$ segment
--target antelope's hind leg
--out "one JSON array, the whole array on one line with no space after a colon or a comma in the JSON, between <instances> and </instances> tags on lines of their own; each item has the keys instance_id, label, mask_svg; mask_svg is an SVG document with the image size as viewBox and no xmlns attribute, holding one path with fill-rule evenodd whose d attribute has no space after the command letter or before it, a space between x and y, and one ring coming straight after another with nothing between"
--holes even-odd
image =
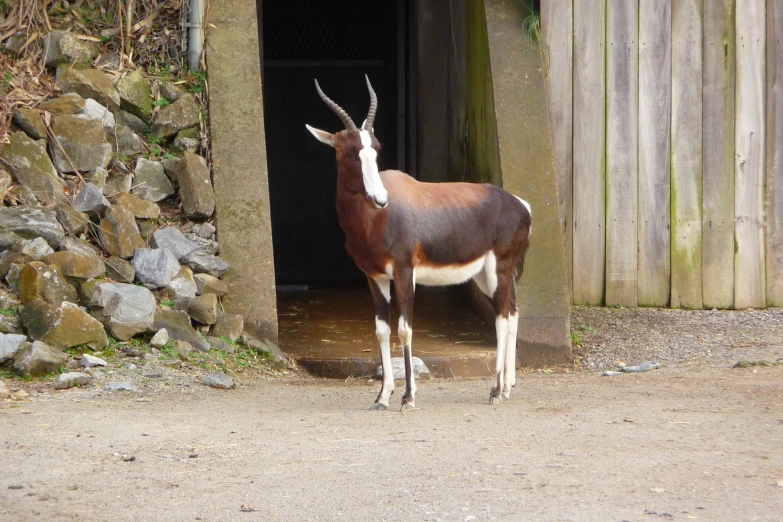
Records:
<instances>
[{"instance_id":1,"label":"antelope's hind leg","mask_svg":"<svg viewBox=\"0 0 783 522\"><path fill-rule=\"evenodd\" d=\"M375 305L375 315L376 333L380 346L382 363L383 377L381 389L371 409L376 410L388 409L389 401L394 389L394 382L390 348L390 336L391 332L389 314L391 296L390 291L390 281L386 279L380 279L376 280L368 277L369 284Z\"/></svg>"},{"instance_id":2,"label":"antelope's hind leg","mask_svg":"<svg viewBox=\"0 0 783 522\"><path fill-rule=\"evenodd\" d=\"M511 388L515 386L516 382L516 363L517 339L519 316L515 303L511 301L511 312L508 319L508 327L506 337L504 379L502 391L502 398L509 399Z\"/></svg>"}]
</instances>

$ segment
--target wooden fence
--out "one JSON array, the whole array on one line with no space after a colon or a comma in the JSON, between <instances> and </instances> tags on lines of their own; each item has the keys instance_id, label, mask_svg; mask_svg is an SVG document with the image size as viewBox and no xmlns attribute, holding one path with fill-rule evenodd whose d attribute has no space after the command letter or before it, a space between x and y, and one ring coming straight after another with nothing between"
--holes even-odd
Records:
<instances>
[{"instance_id":1,"label":"wooden fence","mask_svg":"<svg viewBox=\"0 0 783 522\"><path fill-rule=\"evenodd\" d=\"M572 298L575 304L638 306L670 306L674 308L758 308L783 305L783 0L541 0L542 29L547 49L550 110L564 239L571 275Z\"/></svg>"}]
</instances>

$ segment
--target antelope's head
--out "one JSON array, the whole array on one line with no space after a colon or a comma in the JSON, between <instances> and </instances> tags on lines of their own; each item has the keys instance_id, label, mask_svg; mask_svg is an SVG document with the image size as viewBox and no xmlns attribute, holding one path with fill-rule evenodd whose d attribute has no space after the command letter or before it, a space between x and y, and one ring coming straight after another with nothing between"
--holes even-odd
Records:
<instances>
[{"instance_id":1,"label":"antelope's head","mask_svg":"<svg viewBox=\"0 0 783 522\"><path fill-rule=\"evenodd\" d=\"M373 123L377 109L377 96L371 86L369 79L365 76L371 100L368 115L361 128L358 128L348 114L338 105L324 94L316 79L315 84L317 92L326 105L332 109L345 125L345 129L333 134L307 125L306 128L320 141L335 148L338 166L338 170L342 169L350 177L347 181L350 187L357 191L361 191L373 204L377 208L384 208L388 203L388 193L382 183L377 164L377 156L380 149L380 145L373 132Z\"/></svg>"}]
</instances>

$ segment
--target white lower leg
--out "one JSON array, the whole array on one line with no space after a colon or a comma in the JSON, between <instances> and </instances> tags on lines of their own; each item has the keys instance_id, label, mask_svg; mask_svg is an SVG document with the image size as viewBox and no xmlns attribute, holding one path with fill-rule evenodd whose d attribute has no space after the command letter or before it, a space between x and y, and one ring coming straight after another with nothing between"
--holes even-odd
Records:
<instances>
[{"instance_id":1,"label":"white lower leg","mask_svg":"<svg viewBox=\"0 0 783 522\"><path fill-rule=\"evenodd\" d=\"M376 317L376 335L380 344L382 360L383 378L383 382L380 394L376 402L380 403L388 407L389 399L393 391L394 387L393 369L392 368L390 348L390 338L391 330L389 325L380 318Z\"/></svg>"},{"instance_id":2,"label":"white lower leg","mask_svg":"<svg viewBox=\"0 0 783 522\"><path fill-rule=\"evenodd\" d=\"M517 339L518 327L518 313L514 313L509 316L505 350L505 359L504 378L503 395L504 399L509 397L511 387L515 386L516 360Z\"/></svg>"},{"instance_id":3,"label":"white lower leg","mask_svg":"<svg viewBox=\"0 0 783 522\"><path fill-rule=\"evenodd\" d=\"M412 336L412 329L406 320L402 316L399 318L398 329L398 333L400 342L403 348L403 352L405 363L412 365L412 352L411 348ZM410 383L406 383L406 392L410 392L410 403L413 404L413 399L415 398L416 388L415 379L411 367L410 378ZM403 396L403 401L405 401L405 396ZM407 375L407 368L406 370L406 377Z\"/></svg>"},{"instance_id":4,"label":"white lower leg","mask_svg":"<svg viewBox=\"0 0 783 522\"><path fill-rule=\"evenodd\" d=\"M491 399L500 399L502 385L505 365L505 351L507 342L508 326L508 319L502 316L496 316L496 323L497 348L496 367L496 385L491 394Z\"/></svg>"}]
</instances>

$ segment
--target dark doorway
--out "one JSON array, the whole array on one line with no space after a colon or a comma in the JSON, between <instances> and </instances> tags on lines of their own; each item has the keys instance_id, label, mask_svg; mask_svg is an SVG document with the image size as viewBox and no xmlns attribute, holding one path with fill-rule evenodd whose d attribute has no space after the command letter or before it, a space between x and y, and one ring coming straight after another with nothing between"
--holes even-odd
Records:
<instances>
[{"instance_id":1,"label":"dark doorway","mask_svg":"<svg viewBox=\"0 0 783 522\"><path fill-rule=\"evenodd\" d=\"M384 147L379 157L379 169L404 168L405 155L399 137L404 130L405 65L407 52L407 20L405 1L359 2L352 0L313 0L306 2L287 2L276 0L259 0L263 43L263 77L266 141L276 276L276 285L329 284L366 281L344 249L344 235L338 224L336 209L336 168L333 150L315 140L305 129L306 124L335 133L343 128L339 119L318 97L314 85L316 78L325 93L345 109L360 127L367 113L370 100L363 75L368 75L379 98L379 108L373 129Z\"/></svg>"}]
</instances>

